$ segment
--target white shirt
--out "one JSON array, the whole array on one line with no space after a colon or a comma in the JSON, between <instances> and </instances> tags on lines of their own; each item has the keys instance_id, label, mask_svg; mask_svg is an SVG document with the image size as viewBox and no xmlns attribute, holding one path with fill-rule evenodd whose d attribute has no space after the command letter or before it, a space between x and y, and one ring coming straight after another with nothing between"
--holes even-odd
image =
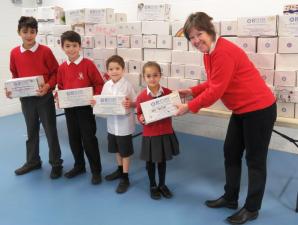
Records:
<instances>
[{"instance_id":1,"label":"white shirt","mask_svg":"<svg viewBox=\"0 0 298 225\"><path fill-rule=\"evenodd\" d=\"M79 56L78 59L76 59L73 63L77 65L83 60L83 57L81 56ZM66 61L68 66L69 64L70 66L71 61L68 59Z\"/></svg>"},{"instance_id":2,"label":"white shirt","mask_svg":"<svg viewBox=\"0 0 298 225\"><path fill-rule=\"evenodd\" d=\"M135 129L135 120L134 111L131 109L129 114L125 115L111 115L107 116L107 124L108 132L117 136L125 136L134 133ZM111 80L107 81L104 85L101 94L104 95L124 95L128 97L133 102L135 102L137 96L135 91L131 83L129 83L123 76L120 80L115 83Z\"/></svg>"},{"instance_id":3,"label":"white shirt","mask_svg":"<svg viewBox=\"0 0 298 225\"><path fill-rule=\"evenodd\" d=\"M22 53L23 53L28 50L28 51L35 52L37 49L39 45L36 41L35 44L29 49L25 49L22 44L20 47L21 54Z\"/></svg>"},{"instance_id":4,"label":"white shirt","mask_svg":"<svg viewBox=\"0 0 298 225\"><path fill-rule=\"evenodd\" d=\"M163 94L163 90L161 84L159 88L159 89L156 95L153 94L151 90L150 90L148 86L147 87L147 95L149 95L150 93L151 97L155 98L153 97L158 97L162 95Z\"/></svg>"}]
</instances>

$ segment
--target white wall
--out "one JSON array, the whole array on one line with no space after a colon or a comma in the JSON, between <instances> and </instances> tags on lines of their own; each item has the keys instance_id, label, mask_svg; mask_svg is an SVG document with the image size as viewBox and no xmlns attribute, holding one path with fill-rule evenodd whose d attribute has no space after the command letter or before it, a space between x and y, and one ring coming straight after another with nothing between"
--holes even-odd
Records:
<instances>
[{"instance_id":1,"label":"white wall","mask_svg":"<svg viewBox=\"0 0 298 225\"><path fill-rule=\"evenodd\" d=\"M132 21L136 20L137 2L152 3L169 3L172 7L172 20L184 20L191 12L200 11L205 11L216 20L224 20L235 19L240 16L247 16L270 15L282 14L284 4L292 4L297 3L297 0L206 0L163 0L143 0L145 1L129 0L74 0L70 1L66 0L43 0L43 6L56 5L60 6L66 9L95 7L100 8L106 8L104 7L114 8L116 12L124 12L128 14L128 20ZM16 32L17 21L20 15L20 8L13 5L11 1L5 0L0 3L1 9L5 9L0 15L1 21L5 21L5 26L3 30L8 31L0 33L0 75L1 73L0 86L3 91L3 80L7 79L10 75L8 70L9 50L19 42ZM198 135L219 139L224 139L226 131L228 120L226 119L203 117L190 114L186 116L174 119L174 125L176 130ZM292 144L286 141L273 133L270 148L298 153L298 149ZM18 111L19 107L18 101L6 100L1 92L0 97L0 116ZM277 127L277 129L289 135L298 139L298 134L297 129L281 128ZM23 5L29 7L37 6L33 0L23 0Z\"/></svg>"}]
</instances>

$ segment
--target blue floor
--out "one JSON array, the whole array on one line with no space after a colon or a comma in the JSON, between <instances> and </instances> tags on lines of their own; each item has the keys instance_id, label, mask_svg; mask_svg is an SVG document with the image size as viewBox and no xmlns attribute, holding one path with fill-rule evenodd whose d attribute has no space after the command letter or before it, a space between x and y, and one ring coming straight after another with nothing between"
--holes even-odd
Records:
<instances>
[{"instance_id":1,"label":"blue floor","mask_svg":"<svg viewBox=\"0 0 298 225\"><path fill-rule=\"evenodd\" d=\"M47 144L45 136L41 136L40 144L43 163L43 169L23 176L15 176L13 171L23 163L25 158L25 146L26 134L24 121L21 114L0 118L0 131L1 135L0 148L1 153L0 162L0 225L119 225L208 225L226 224L224 219L235 211L227 209L210 209L204 206L204 200L217 197L223 193L224 177L222 141L178 133L182 153L168 164L167 183L175 195L173 199L151 200L148 193L148 181L143 162L138 159L140 148L140 136L134 140L135 148L130 175L131 187L127 193L120 195L115 193L117 182L104 182L97 187L90 184L91 176L89 172L79 177L69 180L63 178L56 180L49 179L50 167L47 161ZM268 180L262 208L259 218L249 224L259 224L294 225L298 224L298 214L294 212L298 187L298 156L278 151L270 151L268 158ZM104 176L115 168L114 156L107 153L106 130L106 122L102 119L97 120ZM69 148L64 117L58 117L59 136L64 160L64 170L69 170L74 162ZM243 174L240 203L242 205L245 198L247 182L247 171L243 168Z\"/></svg>"}]
</instances>

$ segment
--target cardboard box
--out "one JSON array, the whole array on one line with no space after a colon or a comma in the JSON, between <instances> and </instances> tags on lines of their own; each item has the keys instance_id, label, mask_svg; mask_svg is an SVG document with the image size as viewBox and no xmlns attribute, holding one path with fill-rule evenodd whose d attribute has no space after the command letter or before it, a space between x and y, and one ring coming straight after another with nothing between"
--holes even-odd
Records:
<instances>
[{"instance_id":1,"label":"cardboard box","mask_svg":"<svg viewBox=\"0 0 298 225\"><path fill-rule=\"evenodd\" d=\"M117 32L118 34L129 35L138 35L142 34L142 23L139 21L135 21L137 22L129 22L116 24Z\"/></svg>"},{"instance_id":2,"label":"cardboard box","mask_svg":"<svg viewBox=\"0 0 298 225\"><path fill-rule=\"evenodd\" d=\"M72 10L66 10L65 13L65 20L66 24L72 25L76 24L80 24L84 23L85 11L84 9L74 9Z\"/></svg>"},{"instance_id":3,"label":"cardboard box","mask_svg":"<svg viewBox=\"0 0 298 225\"><path fill-rule=\"evenodd\" d=\"M107 72L106 65L106 60L101 59L97 59L93 61L95 62L94 63L99 71L100 71L101 74L103 74Z\"/></svg>"},{"instance_id":4,"label":"cardboard box","mask_svg":"<svg viewBox=\"0 0 298 225\"><path fill-rule=\"evenodd\" d=\"M94 36L82 36L82 48L93 48L95 47Z\"/></svg>"},{"instance_id":5,"label":"cardboard box","mask_svg":"<svg viewBox=\"0 0 298 225\"><path fill-rule=\"evenodd\" d=\"M114 9L110 8L101 9L91 8L86 8L84 14L84 21L85 23L89 23L110 24L114 24L115 22L115 20Z\"/></svg>"},{"instance_id":6,"label":"cardboard box","mask_svg":"<svg viewBox=\"0 0 298 225\"><path fill-rule=\"evenodd\" d=\"M188 42L189 50L191 52L198 52L198 50L190 43L192 42Z\"/></svg>"},{"instance_id":7,"label":"cardboard box","mask_svg":"<svg viewBox=\"0 0 298 225\"><path fill-rule=\"evenodd\" d=\"M53 41L54 47L60 47L61 49L61 40L60 36L53 36Z\"/></svg>"},{"instance_id":8,"label":"cardboard box","mask_svg":"<svg viewBox=\"0 0 298 225\"><path fill-rule=\"evenodd\" d=\"M115 23L122 23L127 22L127 14L125 13L115 13Z\"/></svg>"},{"instance_id":9,"label":"cardboard box","mask_svg":"<svg viewBox=\"0 0 298 225\"><path fill-rule=\"evenodd\" d=\"M298 53L298 37L279 37L278 44L278 53Z\"/></svg>"},{"instance_id":10,"label":"cardboard box","mask_svg":"<svg viewBox=\"0 0 298 225\"><path fill-rule=\"evenodd\" d=\"M142 21L145 20L170 20L171 6L170 4L149 4L139 3L138 5L137 16L138 20Z\"/></svg>"},{"instance_id":11,"label":"cardboard box","mask_svg":"<svg viewBox=\"0 0 298 225\"><path fill-rule=\"evenodd\" d=\"M184 78L185 72L185 65L181 64L177 64L173 63L171 65L171 77L177 77Z\"/></svg>"},{"instance_id":12,"label":"cardboard box","mask_svg":"<svg viewBox=\"0 0 298 225\"><path fill-rule=\"evenodd\" d=\"M224 36L237 36L237 21L221 21L221 35Z\"/></svg>"},{"instance_id":13,"label":"cardboard box","mask_svg":"<svg viewBox=\"0 0 298 225\"><path fill-rule=\"evenodd\" d=\"M199 81L198 80L190 79L180 79L180 87L181 89L185 89L193 87L198 85L199 83Z\"/></svg>"},{"instance_id":14,"label":"cardboard box","mask_svg":"<svg viewBox=\"0 0 298 225\"><path fill-rule=\"evenodd\" d=\"M106 36L102 34L97 34L99 35L94 36L94 44L95 48L105 48L106 46Z\"/></svg>"},{"instance_id":15,"label":"cardboard box","mask_svg":"<svg viewBox=\"0 0 298 225\"><path fill-rule=\"evenodd\" d=\"M177 37L184 37L183 29L184 25L185 22L183 21L173 21L171 24L171 32L172 36Z\"/></svg>"},{"instance_id":16,"label":"cardboard box","mask_svg":"<svg viewBox=\"0 0 298 225\"><path fill-rule=\"evenodd\" d=\"M149 101L144 102L140 104L142 109L143 115L145 119L145 123L147 124L160 120L170 117L175 115L177 109L175 105L177 104L181 104L181 100L178 92L173 92L173 93L163 96L159 98L153 99Z\"/></svg>"},{"instance_id":17,"label":"cardboard box","mask_svg":"<svg viewBox=\"0 0 298 225\"><path fill-rule=\"evenodd\" d=\"M61 36L64 32L69 31L73 30L72 29L71 25L54 25L52 29L54 30L52 32L54 36Z\"/></svg>"},{"instance_id":18,"label":"cardboard box","mask_svg":"<svg viewBox=\"0 0 298 225\"><path fill-rule=\"evenodd\" d=\"M141 75L138 73L128 73L130 74L125 74L125 78L130 82L136 91L138 90L141 84L140 81L141 83Z\"/></svg>"},{"instance_id":19,"label":"cardboard box","mask_svg":"<svg viewBox=\"0 0 298 225\"><path fill-rule=\"evenodd\" d=\"M54 21L55 24L64 24L63 17L64 19L64 12L63 8L56 6L48 6L44 7L39 7L37 8L37 12L36 19L39 21L50 21L48 20Z\"/></svg>"},{"instance_id":20,"label":"cardboard box","mask_svg":"<svg viewBox=\"0 0 298 225\"><path fill-rule=\"evenodd\" d=\"M188 51L188 40L184 37L173 37L173 50L186 51Z\"/></svg>"},{"instance_id":21,"label":"cardboard box","mask_svg":"<svg viewBox=\"0 0 298 225\"><path fill-rule=\"evenodd\" d=\"M185 78L190 79L198 80L200 79L201 71L201 67L198 65L185 65Z\"/></svg>"},{"instance_id":22,"label":"cardboard box","mask_svg":"<svg viewBox=\"0 0 298 225\"><path fill-rule=\"evenodd\" d=\"M256 38L254 37L246 37L248 38L239 37L238 39L237 37L237 42L238 46L244 50L246 52L251 53L255 53L256 51Z\"/></svg>"},{"instance_id":23,"label":"cardboard box","mask_svg":"<svg viewBox=\"0 0 298 225\"><path fill-rule=\"evenodd\" d=\"M265 69L274 69L275 67L275 54L271 53L247 53L248 56L255 66L255 67Z\"/></svg>"},{"instance_id":24,"label":"cardboard box","mask_svg":"<svg viewBox=\"0 0 298 225\"><path fill-rule=\"evenodd\" d=\"M258 38L257 51L259 53L277 53L278 39L277 37L273 38Z\"/></svg>"},{"instance_id":25,"label":"cardboard box","mask_svg":"<svg viewBox=\"0 0 298 225\"><path fill-rule=\"evenodd\" d=\"M117 48L117 37L115 36L106 36L106 42L105 42L106 44L106 48Z\"/></svg>"},{"instance_id":26,"label":"cardboard box","mask_svg":"<svg viewBox=\"0 0 298 225\"><path fill-rule=\"evenodd\" d=\"M238 17L237 28L237 35L240 36L276 36L277 34L277 16L261 16L257 17Z\"/></svg>"},{"instance_id":27,"label":"cardboard box","mask_svg":"<svg viewBox=\"0 0 298 225\"><path fill-rule=\"evenodd\" d=\"M289 103L277 102L277 116L279 117L294 118L295 112L294 114L295 108L295 104L293 103Z\"/></svg>"},{"instance_id":28,"label":"cardboard box","mask_svg":"<svg viewBox=\"0 0 298 225\"><path fill-rule=\"evenodd\" d=\"M214 26L216 34L219 36L221 35L221 22L219 21L216 21L212 22Z\"/></svg>"},{"instance_id":29,"label":"cardboard box","mask_svg":"<svg viewBox=\"0 0 298 225\"><path fill-rule=\"evenodd\" d=\"M136 49L130 48L120 48L118 49L117 50L117 54L127 60L130 60L143 61L143 49L139 49L135 48Z\"/></svg>"},{"instance_id":30,"label":"cardboard box","mask_svg":"<svg viewBox=\"0 0 298 225\"><path fill-rule=\"evenodd\" d=\"M84 48L83 51L83 57L93 60L94 58L94 54L93 56L94 52L92 48Z\"/></svg>"},{"instance_id":31,"label":"cardboard box","mask_svg":"<svg viewBox=\"0 0 298 225\"><path fill-rule=\"evenodd\" d=\"M169 35L170 33L170 26L169 22L163 21L142 21L142 33L145 34L150 34L165 35Z\"/></svg>"},{"instance_id":32,"label":"cardboard box","mask_svg":"<svg viewBox=\"0 0 298 225\"><path fill-rule=\"evenodd\" d=\"M266 69L264 69L258 68L258 72L259 71L261 76L265 82L269 85L273 86L274 84L274 74L275 74L274 70Z\"/></svg>"},{"instance_id":33,"label":"cardboard box","mask_svg":"<svg viewBox=\"0 0 298 225\"><path fill-rule=\"evenodd\" d=\"M170 35L157 35L157 48L164 49L172 49L172 36Z\"/></svg>"},{"instance_id":34,"label":"cardboard box","mask_svg":"<svg viewBox=\"0 0 298 225\"><path fill-rule=\"evenodd\" d=\"M43 45L47 45L47 36L45 35L37 35L36 38L36 42Z\"/></svg>"},{"instance_id":35,"label":"cardboard box","mask_svg":"<svg viewBox=\"0 0 298 225\"><path fill-rule=\"evenodd\" d=\"M130 45L130 36L128 35L118 35L117 38L117 48L128 48L132 47Z\"/></svg>"},{"instance_id":36,"label":"cardboard box","mask_svg":"<svg viewBox=\"0 0 298 225\"><path fill-rule=\"evenodd\" d=\"M199 79L201 81L206 81L207 79L207 74L204 66L201 66L200 74Z\"/></svg>"},{"instance_id":37,"label":"cardboard box","mask_svg":"<svg viewBox=\"0 0 298 225\"><path fill-rule=\"evenodd\" d=\"M298 70L298 54L276 54L276 69L279 70Z\"/></svg>"},{"instance_id":38,"label":"cardboard box","mask_svg":"<svg viewBox=\"0 0 298 225\"><path fill-rule=\"evenodd\" d=\"M144 49L144 61L154 61L161 62L170 63L172 59L171 57L172 55L172 51L168 49Z\"/></svg>"},{"instance_id":39,"label":"cardboard box","mask_svg":"<svg viewBox=\"0 0 298 225\"><path fill-rule=\"evenodd\" d=\"M180 51L173 50L172 53L172 63L189 64L202 65L202 54L198 52Z\"/></svg>"},{"instance_id":40,"label":"cardboard box","mask_svg":"<svg viewBox=\"0 0 298 225\"><path fill-rule=\"evenodd\" d=\"M143 48L143 36L141 35L132 35L130 38L131 44L131 48Z\"/></svg>"},{"instance_id":41,"label":"cardboard box","mask_svg":"<svg viewBox=\"0 0 298 225\"><path fill-rule=\"evenodd\" d=\"M157 36L155 35L143 35L143 48L156 48L157 46Z\"/></svg>"},{"instance_id":42,"label":"cardboard box","mask_svg":"<svg viewBox=\"0 0 298 225\"><path fill-rule=\"evenodd\" d=\"M225 39L237 45L238 45L238 41L237 43L238 39L238 37L231 37L225 36L227 37L222 37Z\"/></svg>"},{"instance_id":43,"label":"cardboard box","mask_svg":"<svg viewBox=\"0 0 298 225\"><path fill-rule=\"evenodd\" d=\"M279 16L279 20L278 33L279 36L298 36L298 15L296 14L293 14L289 15Z\"/></svg>"},{"instance_id":44,"label":"cardboard box","mask_svg":"<svg viewBox=\"0 0 298 225\"><path fill-rule=\"evenodd\" d=\"M25 16L29 17L33 16L31 17L37 18L37 8L23 8L22 6L21 16Z\"/></svg>"},{"instance_id":45,"label":"cardboard box","mask_svg":"<svg viewBox=\"0 0 298 225\"><path fill-rule=\"evenodd\" d=\"M275 73L275 79L274 86L296 86L297 75L296 71L282 71L276 70Z\"/></svg>"},{"instance_id":46,"label":"cardboard box","mask_svg":"<svg viewBox=\"0 0 298 225\"><path fill-rule=\"evenodd\" d=\"M72 26L74 31L77 32L80 36L84 36L85 34L85 24L77 24Z\"/></svg>"},{"instance_id":47,"label":"cardboard box","mask_svg":"<svg viewBox=\"0 0 298 225\"><path fill-rule=\"evenodd\" d=\"M96 101L96 103L93 108L93 112L94 114L107 115L125 115L130 113L130 109L125 109L122 103L125 99L126 96L124 95L110 96L112 95L95 95L94 98Z\"/></svg>"},{"instance_id":48,"label":"cardboard box","mask_svg":"<svg viewBox=\"0 0 298 225\"><path fill-rule=\"evenodd\" d=\"M182 87L180 87L180 82L181 78L177 77L167 77L168 88L172 90L178 90Z\"/></svg>"},{"instance_id":49,"label":"cardboard box","mask_svg":"<svg viewBox=\"0 0 298 225\"><path fill-rule=\"evenodd\" d=\"M167 80L168 77L161 77L160 81L160 85L163 87L166 87L167 89L168 85Z\"/></svg>"},{"instance_id":50,"label":"cardboard box","mask_svg":"<svg viewBox=\"0 0 298 225\"><path fill-rule=\"evenodd\" d=\"M59 108L69 108L73 107L90 105L91 101L93 98L93 91L92 87L85 87L87 88L82 88L63 90L58 90L57 92L58 96Z\"/></svg>"},{"instance_id":51,"label":"cardboard box","mask_svg":"<svg viewBox=\"0 0 298 225\"><path fill-rule=\"evenodd\" d=\"M108 48L110 49L106 48L95 48L94 47L93 52L94 59L100 59L105 60L112 56L112 55L116 55L116 49Z\"/></svg>"},{"instance_id":52,"label":"cardboard box","mask_svg":"<svg viewBox=\"0 0 298 225\"><path fill-rule=\"evenodd\" d=\"M171 75L171 68L170 63L159 63L159 64L161 68L161 70L162 76L166 76L166 77Z\"/></svg>"},{"instance_id":53,"label":"cardboard box","mask_svg":"<svg viewBox=\"0 0 298 225\"><path fill-rule=\"evenodd\" d=\"M38 22L38 34L41 35L53 35L53 28L55 24L54 22Z\"/></svg>"},{"instance_id":54,"label":"cardboard box","mask_svg":"<svg viewBox=\"0 0 298 225\"><path fill-rule=\"evenodd\" d=\"M128 72L131 73L136 73L141 74L142 72L142 63L141 61L137 61L132 60L128 61Z\"/></svg>"},{"instance_id":55,"label":"cardboard box","mask_svg":"<svg viewBox=\"0 0 298 225\"><path fill-rule=\"evenodd\" d=\"M13 98L26 97L33 96L37 96L37 91L44 83L44 79L42 75L37 75L39 76L36 76L20 78L11 79L4 82L4 85L7 90L7 91L11 92L11 97Z\"/></svg>"},{"instance_id":56,"label":"cardboard box","mask_svg":"<svg viewBox=\"0 0 298 225\"><path fill-rule=\"evenodd\" d=\"M279 86L277 87L275 87L275 95L277 99L278 102L297 103L298 103L298 89L297 87Z\"/></svg>"},{"instance_id":57,"label":"cardboard box","mask_svg":"<svg viewBox=\"0 0 298 225\"><path fill-rule=\"evenodd\" d=\"M87 27L85 25L85 29L86 35L98 35L102 34L108 36L116 36L117 34L117 28L115 24L93 24L95 25L90 25Z\"/></svg>"}]
</instances>

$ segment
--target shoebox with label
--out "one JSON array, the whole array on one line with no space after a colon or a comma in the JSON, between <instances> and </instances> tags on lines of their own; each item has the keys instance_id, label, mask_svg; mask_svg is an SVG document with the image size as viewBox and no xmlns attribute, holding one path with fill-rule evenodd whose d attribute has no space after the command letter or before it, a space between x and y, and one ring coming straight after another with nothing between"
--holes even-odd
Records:
<instances>
[{"instance_id":1,"label":"shoebox with label","mask_svg":"<svg viewBox=\"0 0 298 225\"><path fill-rule=\"evenodd\" d=\"M185 22L183 21L173 21L171 24L171 33L173 37L184 37L183 29L184 25Z\"/></svg>"},{"instance_id":2,"label":"shoebox with label","mask_svg":"<svg viewBox=\"0 0 298 225\"><path fill-rule=\"evenodd\" d=\"M116 49L110 48L94 48L93 51L93 55L94 59L100 59L105 60L112 56L116 54Z\"/></svg>"},{"instance_id":3,"label":"shoebox with label","mask_svg":"<svg viewBox=\"0 0 298 225\"><path fill-rule=\"evenodd\" d=\"M221 36L236 36L237 34L237 21L221 21Z\"/></svg>"},{"instance_id":4,"label":"shoebox with label","mask_svg":"<svg viewBox=\"0 0 298 225\"><path fill-rule=\"evenodd\" d=\"M147 20L168 20L170 19L171 7L169 4L149 4L139 3L137 7L137 16L138 20L142 21Z\"/></svg>"},{"instance_id":5,"label":"shoebox with label","mask_svg":"<svg viewBox=\"0 0 298 225\"><path fill-rule=\"evenodd\" d=\"M114 9L110 8L99 9L97 8L86 8L84 14L84 22L87 23L92 23L107 24L111 24L115 23L115 20Z\"/></svg>"},{"instance_id":6,"label":"shoebox with label","mask_svg":"<svg viewBox=\"0 0 298 225\"><path fill-rule=\"evenodd\" d=\"M237 31L237 35L240 36L276 36L277 34L277 16L261 16L257 17L238 17L237 26L238 24Z\"/></svg>"},{"instance_id":7,"label":"shoebox with label","mask_svg":"<svg viewBox=\"0 0 298 225\"><path fill-rule=\"evenodd\" d=\"M184 37L173 37L173 50L186 51L188 51L188 40Z\"/></svg>"},{"instance_id":8,"label":"shoebox with label","mask_svg":"<svg viewBox=\"0 0 298 225\"><path fill-rule=\"evenodd\" d=\"M80 24L84 23L85 11L84 9L75 9L73 10L66 10L65 13L65 20L66 24L72 25L76 24Z\"/></svg>"},{"instance_id":9,"label":"shoebox with label","mask_svg":"<svg viewBox=\"0 0 298 225\"><path fill-rule=\"evenodd\" d=\"M250 53L255 53L256 51L256 38L254 37L240 37L235 41L237 41L237 45L245 51L245 52Z\"/></svg>"},{"instance_id":10,"label":"shoebox with label","mask_svg":"<svg viewBox=\"0 0 298 225\"><path fill-rule=\"evenodd\" d=\"M296 87L282 86L278 86L276 87L275 88L275 93L277 100L277 101L282 102L294 103L298 103L298 88Z\"/></svg>"},{"instance_id":11,"label":"shoebox with label","mask_svg":"<svg viewBox=\"0 0 298 225\"><path fill-rule=\"evenodd\" d=\"M279 70L298 70L298 54L276 54L276 69Z\"/></svg>"},{"instance_id":12,"label":"shoebox with label","mask_svg":"<svg viewBox=\"0 0 298 225\"><path fill-rule=\"evenodd\" d=\"M21 16L25 16L29 17L31 16L35 18L37 18L37 8L23 8L22 6Z\"/></svg>"},{"instance_id":13,"label":"shoebox with label","mask_svg":"<svg viewBox=\"0 0 298 225\"><path fill-rule=\"evenodd\" d=\"M257 43L257 52L260 53L277 53L278 43L278 39L277 37L267 38L259 37Z\"/></svg>"},{"instance_id":14,"label":"shoebox with label","mask_svg":"<svg viewBox=\"0 0 298 225\"><path fill-rule=\"evenodd\" d=\"M129 113L130 111L129 109L125 109L123 105L123 101L125 100L125 95L110 96L108 95L95 95L94 98L96 102L96 103L93 108L93 112L94 114L105 115L125 115Z\"/></svg>"},{"instance_id":15,"label":"shoebox with label","mask_svg":"<svg viewBox=\"0 0 298 225\"><path fill-rule=\"evenodd\" d=\"M35 18L39 21L52 21L56 24L64 24L64 12L63 8L56 6L48 6L44 7L38 7L37 10L37 14Z\"/></svg>"},{"instance_id":16,"label":"shoebox with label","mask_svg":"<svg viewBox=\"0 0 298 225\"><path fill-rule=\"evenodd\" d=\"M142 33L144 34L148 34L165 35L169 35L170 33L170 26L169 22L163 21L142 21Z\"/></svg>"},{"instance_id":17,"label":"shoebox with label","mask_svg":"<svg viewBox=\"0 0 298 225\"><path fill-rule=\"evenodd\" d=\"M195 52L183 51L179 51L173 50L172 53L172 63L189 64L202 65L202 54L197 51Z\"/></svg>"},{"instance_id":18,"label":"shoebox with label","mask_svg":"<svg viewBox=\"0 0 298 225\"><path fill-rule=\"evenodd\" d=\"M181 100L178 92L173 92L173 93L163 96L159 98L153 99L152 100L141 103L142 112L145 119L145 123L147 124L164 119L170 117L174 116L177 111L177 107L174 105L179 104L181 104Z\"/></svg>"},{"instance_id":19,"label":"shoebox with label","mask_svg":"<svg viewBox=\"0 0 298 225\"><path fill-rule=\"evenodd\" d=\"M108 36L116 36L117 34L117 29L115 24L95 24L93 25L89 24L87 25L86 23L85 27L85 31L86 35L95 35L102 34Z\"/></svg>"},{"instance_id":20,"label":"shoebox with label","mask_svg":"<svg viewBox=\"0 0 298 225\"><path fill-rule=\"evenodd\" d=\"M275 67L275 54L273 53L247 53L248 56L255 66L255 67L265 69L274 69Z\"/></svg>"},{"instance_id":21,"label":"shoebox with label","mask_svg":"<svg viewBox=\"0 0 298 225\"><path fill-rule=\"evenodd\" d=\"M157 46L157 36L155 35L143 35L143 48L156 48Z\"/></svg>"},{"instance_id":22,"label":"shoebox with label","mask_svg":"<svg viewBox=\"0 0 298 225\"><path fill-rule=\"evenodd\" d=\"M287 15L279 16L279 20L278 33L279 36L298 36L298 14L290 14L292 15Z\"/></svg>"},{"instance_id":23,"label":"shoebox with label","mask_svg":"<svg viewBox=\"0 0 298 225\"><path fill-rule=\"evenodd\" d=\"M125 13L115 13L115 23L122 23L127 22L127 14Z\"/></svg>"},{"instance_id":24,"label":"shoebox with label","mask_svg":"<svg viewBox=\"0 0 298 225\"><path fill-rule=\"evenodd\" d=\"M95 46L94 40L94 36L82 36L82 48L94 48Z\"/></svg>"},{"instance_id":25,"label":"shoebox with label","mask_svg":"<svg viewBox=\"0 0 298 225\"><path fill-rule=\"evenodd\" d=\"M274 84L274 75L275 73L273 69L264 69L258 68L258 72L259 71L261 76L266 83L267 84L271 85L272 87Z\"/></svg>"},{"instance_id":26,"label":"shoebox with label","mask_svg":"<svg viewBox=\"0 0 298 225\"><path fill-rule=\"evenodd\" d=\"M216 101L213 105L212 105L209 107L208 108L213 110L226 111L230 111L230 110L226 108L226 107L221 100Z\"/></svg>"},{"instance_id":27,"label":"shoebox with label","mask_svg":"<svg viewBox=\"0 0 298 225\"><path fill-rule=\"evenodd\" d=\"M170 63L172 59L172 51L168 49L144 49L144 61L152 61L163 62Z\"/></svg>"},{"instance_id":28,"label":"shoebox with label","mask_svg":"<svg viewBox=\"0 0 298 225\"><path fill-rule=\"evenodd\" d=\"M117 48L117 36L106 36L106 48Z\"/></svg>"},{"instance_id":29,"label":"shoebox with label","mask_svg":"<svg viewBox=\"0 0 298 225\"><path fill-rule=\"evenodd\" d=\"M117 35L117 48L130 48L130 36L128 35Z\"/></svg>"},{"instance_id":30,"label":"shoebox with label","mask_svg":"<svg viewBox=\"0 0 298 225\"><path fill-rule=\"evenodd\" d=\"M118 48L117 50L117 54L127 60L131 60L142 61L143 59L143 49L133 48Z\"/></svg>"},{"instance_id":31,"label":"shoebox with label","mask_svg":"<svg viewBox=\"0 0 298 225\"><path fill-rule=\"evenodd\" d=\"M141 61L137 61L132 60L128 61L128 72L131 73L136 73L141 74L142 72L142 63Z\"/></svg>"},{"instance_id":32,"label":"shoebox with label","mask_svg":"<svg viewBox=\"0 0 298 225\"><path fill-rule=\"evenodd\" d=\"M181 64L177 64L173 63L171 65L171 77L177 77L184 78L185 72L185 65Z\"/></svg>"},{"instance_id":33,"label":"shoebox with label","mask_svg":"<svg viewBox=\"0 0 298 225\"><path fill-rule=\"evenodd\" d=\"M276 70L275 73L275 79L274 86L296 86L297 74L297 72L295 71L284 71Z\"/></svg>"},{"instance_id":34,"label":"shoebox with label","mask_svg":"<svg viewBox=\"0 0 298 225\"><path fill-rule=\"evenodd\" d=\"M36 42L43 45L47 45L47 35L37 35L36 38Z\"/></svg>"},{"instance_id":35,"label":"shoebox with label","mask_svg":"<svg viewBox=\"0 0 298 225\"><path fill-rule=\"evenodd\" d=\"M181 78L179 77L166 77L168 78L167 80L168 88L172 90L179 90L180 88L180 82Z\"/></svg>"},{"instance_id":36,"label":"shoebox with label","mask_svg":"<svg viewBox=\"0 0 298 225\"><path fill-rule=\"evenodd\" d=\"M294 114L295 110L295 104L293 103L287 103L281 102L277 102L277 116L279 117L294 118L295 112Z\"/></svg>"},{"instance_id":37,"label":"shoebox with label","mask_svg":"<svg viewBox=\"0 0 298 225\"><path fill-rule=\"evenodd\" d=\"M298 53L298 37L279 37L278 44L278 53Z\"/></svg>"},{"instance_id":38,"label":"shoebox with label","mask_svg":"<svg viewBox=\"0 0 298 225\"><path fill-rule=\"evenodd\" d=\"M131 83L135 90L136 91L138 90L141 84L141 75L138 73L127 73L129 74L125 74L125 78Z\"/></svg>"},{"instance_id":39,"label":"shoebox with label","mask_svg":"<svg viewBox=\"0 0 298 225\"><path fill-rule=\"evenodd\" d=\"M90 105L93 98L93 91L92 87L85 87L87 88L82 88L63 90L59 90L57 91L58 95L59 108L69 108L73 107Z\"/></svg>"},{"instance_id":40,"label":"shoebox with label","mask_svg":"<svg viewBox=\"0 0 298 225\"><path fill-rule=\"evenodd\" d=\"M102 74L107 72L106 67L106 60L101 59L98 59L94 60L94 63L99 71L101 72L99 73L103 73Z\"/></svg>"},{"instance_id":41,"label":"shoebox with label","mask_svg":"<svg viewBox=\"0 0 298 225\"><path fill-rule=\"evenodd\" d=\"M190 79L198 80L200 79L201 71L201 67L198 65L185 65L185 78Z\"/></svg>"},{"instance_id":42,"label":"shoebox with label","mask_svg":"<svg viewBox=\"0 0 298 225\"><path fill-rule=\"evenodd\" d=\"M132 48L143 48L143 36L141 35L131 35L130 37L131 45L130 43L131 47Z\"/></svg>"},{"instance_id":43,"label":"shoebox with label","mask_svg":"<svg viewBox=\"0 0 298 225\"><path fill-rule=\"evenodd\" d=\"M41 35L53 35L53 27L56 25L52 22L45 21L47 22L38 22L38 34Z\"/></svg>"},{"instance_id":44,"label":"shoebox with label","mask_svg":"<svg viewBox=\"0 0 298 225\"><path fill-rule=\"evenodd\" d=\"M106 36L102 34L97 34L99 35L94 36L94 44L95 48L105 48L106 46Z\"/></svg>"},{"instance_id":45,"label":"shoebox with label","mask_svg":"<svg viewBox=\"0 0 298 225\"><path fill-rule=\"evenodd\" d=\"M142 23L139 21L135 21L137 22L130 22L120 23L116 24L117 32L118 34L131 35L138 35L142 34Z\"/></svg>"},{"instance_id":46,"label":"shoebox with label","mask_svg":"<svg viewBox=\"0 0 298 225\"><path fill-rule=\"evenodd\" d=\"M26 97L33 96L37 96L37 90L44 84L44 80L43 76L39 75L38 76L26 77L20 78L16 78L8 80L4 82L4 85L7 90L7 91L11 92L11 97L13 98Z\"/></svg>"},{"instance_id":47,"label":"shoebox with label","mask_svg":"<svg viewBox=\"0 0 298 225\"><path fill-rule=\"evenodd\" d=\"M159 64L161 68L161 70L162 76L168 77L166 76L171 76L171 64L169 63L159 63Z\"/></svg>"},{"instance_id":48,"label":"shoebox with label","mask_svg":"<svg viewBox=\"0 0 298 225\"><path fill-rule=\"evenodd\" d=\"M172 49L172 36L170 35L157 35L157 48L164 49Z\"/></svg>"},{"instance_id":49,"label":"shoebox with label","mask_svg":"<svg viewBox=\"0 0 298 225\"><path fill-rule=\"evenodd\" d=\"M94 52L92 48L86 48L82 49L83 51L83 55L85 58L89 58L91 60L95 59L94 58Z\"/></svg>"},{"instance_id":50,"label":"shoebox with label","mask_svg":"<svg viewBox=\"0 0 298 225\"><path fill-rule=\"evenodd\" d=\"M73 31L77 32L80 36L84 36L85 34L85 24L74 24L76 25L72 25Z\"/></svg>"}]
</instances>

